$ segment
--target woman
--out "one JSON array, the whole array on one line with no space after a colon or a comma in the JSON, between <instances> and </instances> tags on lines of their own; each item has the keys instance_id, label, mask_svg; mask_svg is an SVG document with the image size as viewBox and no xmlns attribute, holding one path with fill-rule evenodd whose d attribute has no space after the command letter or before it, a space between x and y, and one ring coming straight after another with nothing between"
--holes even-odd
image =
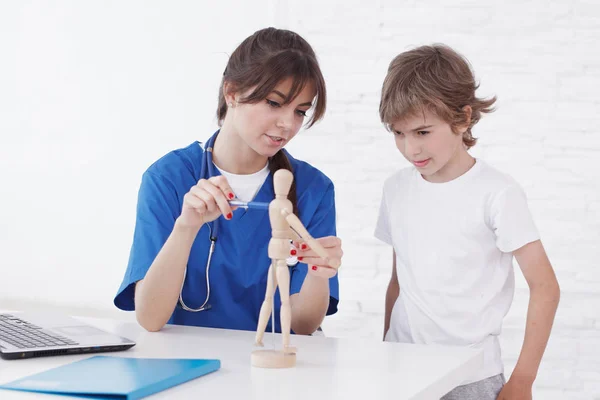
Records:
<instances>
[{"instance_id":1,"label":"woman","mask_svg":"<svg viewBox=\"0 0 600 400\"><path fill-rule=\"evenodd\" d=\"M310 110L314 110L308 121L308 128L324 116L326 105L325 83L312 48L301 36L289 31L269 28L258 31L243 41L233 53L223 75L217 111L220 129L204 145L197 142L167 154L150 166L143 176L139 193L135 232L127 271L114 301L116 306L124 310L135 310L138 322L148 331L157 331L167 323L233 329L256 330L261 305L264 299L269 265L267 246L272 233L267 212L250 209L246 211L229 206L229 200L269 202L274 198L272 175L282 167L293 172L294 180L289 197L299 218L307 229L334 258L342 258L341 241L336 237L334 189L332 182L319 170L290 156L283 148L297 134ZM298 334L312 334L321 324L325 316L337 312L338 294L337 275L328 279L317 273L328 265L309 248L300 248L289 253L300 261L290 268L290 302L292 310L292 331ZM276 311L281 307L278 295L273 304ZM276 315L275 331L282 332Z\"/></svg>"}]
</instances>

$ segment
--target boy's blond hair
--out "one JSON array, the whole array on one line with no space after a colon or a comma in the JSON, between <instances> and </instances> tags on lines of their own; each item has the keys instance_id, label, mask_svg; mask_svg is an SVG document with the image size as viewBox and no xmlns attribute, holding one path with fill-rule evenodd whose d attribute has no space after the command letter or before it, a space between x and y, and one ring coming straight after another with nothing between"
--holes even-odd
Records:
<instances>
[{"instance_id":1,"label":"boy's blond hair","mask_svg":"<svg viewBox=\"0 0 600 400\"><path fill-rule=\"evenodd\" d=\"M462 108L469 105L472 110L468 128L463 135L463 142L467 148L474 146L477 140L473 137L471 129L479 120L482 113L488 113L493 111L492 105L497 101L495 96L489 99L481 99L476 97L475 93L479 86L476 82L468 61L454 50L443 44L423 46L402 53L395 57L390 64L383 85L379 110L382 121L390 131L392 124L407 117L417 115L426 110L431 111L451 125L453 132L459 134L457 128L466 123L468 115Z\"/></svg>"}]
</instances>

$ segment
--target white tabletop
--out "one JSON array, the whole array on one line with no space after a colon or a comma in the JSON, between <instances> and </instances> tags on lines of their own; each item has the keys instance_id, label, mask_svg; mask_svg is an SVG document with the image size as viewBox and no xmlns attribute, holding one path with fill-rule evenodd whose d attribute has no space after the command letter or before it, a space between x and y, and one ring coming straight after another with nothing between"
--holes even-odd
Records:
<instances>
[{"instance_id":1,"label":"white tabletop","mask_svg":"<svg viewBox=\"0 0 600 400\"><path fill-rule=\"evenodd\" d=\"M136 341L137 345L130 350L103 354L124 357L165 358L208 358L221 360L221 370L148 397L152 399L197 399L201 398L222 399L250 398L263 400L270 399L344 399L353 398L376 399L438 399L468 377L482 365L483 356L480 350L450 347L413 345L357 339L343 339L292 335L292 344L298 348L296 368L278 370L254 368L250 363L250 355L253 350L254 332L215 329L168 325L159 332L153 333L147 332L135 323L93 318L79 318L88 323ZM92 354L36 358L10 361L0 360L0 384L5 383L64 364L92 356ZM1 400L22 399L63 399L67 397L0 390ZM269 335L265 337L266 348L273 346L273 338L278 349L281 344L280 335Z\"/></svg>"}]
</instances>

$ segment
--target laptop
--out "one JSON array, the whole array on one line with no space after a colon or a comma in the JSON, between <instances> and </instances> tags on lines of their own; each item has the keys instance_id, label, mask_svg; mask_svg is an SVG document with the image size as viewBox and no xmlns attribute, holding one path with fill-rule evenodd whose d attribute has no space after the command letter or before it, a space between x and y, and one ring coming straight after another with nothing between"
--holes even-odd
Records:
<instances>
[{"instance_id":1,"label":"laptop","mask_svg":"<svg viewBox=\"0 0 600 400\"><path fill-rule=\"evenodd\" d=\"M22 359L36 357L88 353L109 352L126 350L136 345L133 341L107 332L73 318L67 316L52 314L43 314L25 312L13 314L0 313L0 357L7 360Z\"/></svg>"}]
</instances>

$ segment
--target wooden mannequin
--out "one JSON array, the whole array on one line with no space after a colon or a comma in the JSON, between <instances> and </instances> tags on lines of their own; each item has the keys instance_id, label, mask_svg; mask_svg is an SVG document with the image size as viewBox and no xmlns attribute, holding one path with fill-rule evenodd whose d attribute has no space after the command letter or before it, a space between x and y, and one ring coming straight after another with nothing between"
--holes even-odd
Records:
<instances>
[{"instance_id":1,"label":"wooden mannequin","mask_svg":"<svg viewBox=\"0 0 600 400\"><path fill-rule=\"evenodd\" d=\"M283 350L257 350L252 353L252 365L265 368L284 368L293 367L296 362L296 349L290 345L291 313L291 308L289 300L289 290L290 280L289 271L286 260L290 255L290 240L296 240L300 242L307 242L311 249L324 259L331 268L320 268L316 271L309 271L325 278L329 278L335 275L340 264L340 259L330 259L326 250L307 231L298 217L292 213L293 205L287 197L293 180L293 175L289 170L281 169L274 174L274 185L275 199L269 203L269 214L272 230L272 236L268 248L268 253L271 263L268 273L267 287L264 301L261 307L256 336L256 345L262 347L264 334L272 309L275 290L279 287L281 302L280 316L283 341Z\"/></svg>"}]
</instances>

